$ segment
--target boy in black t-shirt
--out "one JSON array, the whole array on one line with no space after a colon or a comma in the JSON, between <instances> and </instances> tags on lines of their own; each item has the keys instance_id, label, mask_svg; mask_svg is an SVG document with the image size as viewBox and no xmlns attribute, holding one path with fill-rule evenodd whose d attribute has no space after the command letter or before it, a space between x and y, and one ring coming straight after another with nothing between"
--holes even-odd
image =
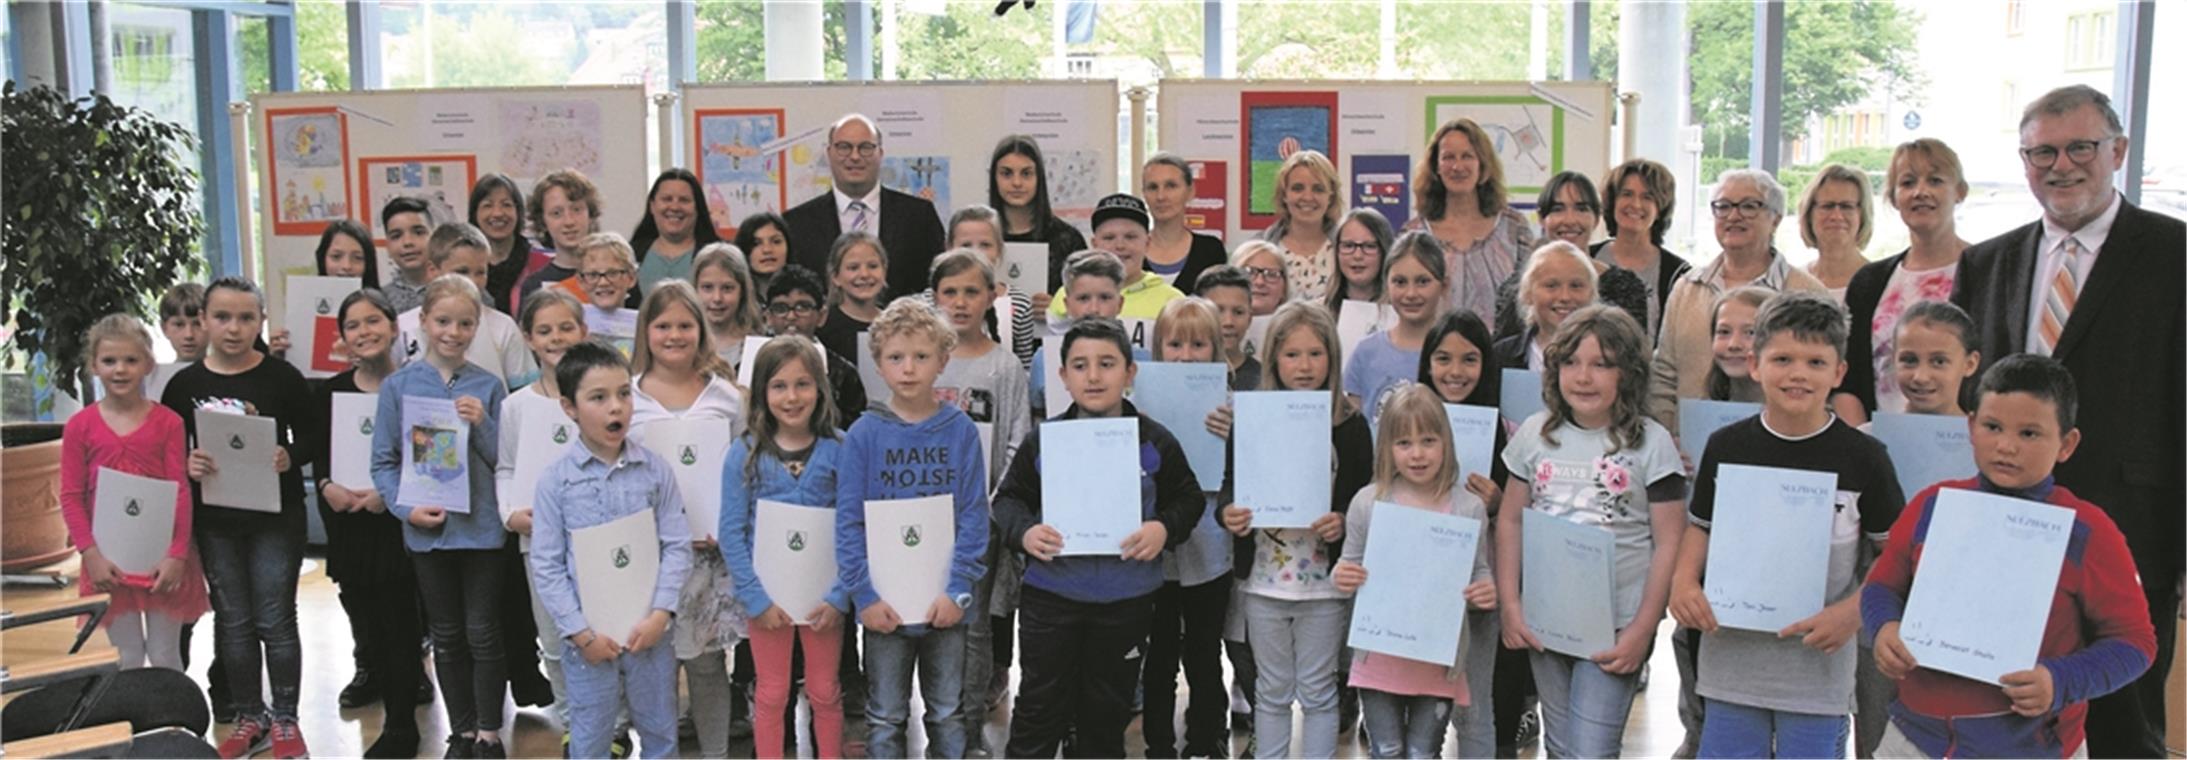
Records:
<instances>
[{"instance_id":1,"label":"boy in black t-shirt","mask_svg":"<svg viewBox=\"0 0 2187 760\"><path fill-rule=\"evenodd\" d=\"M1765 302L1754 324L1753 376L1765 397L1761 414L1726 427L1711 436L1697 471L1687 533L1680 545L1670 609L1682 625L1703 631L1697 692L1707 701L1699 754L1709 757L1844 757L1856 661L1852 642L1860 624L1858 587L1865 567L1879 549L1904 500L1884 446L1834 417L1825 400L1844 377L1848 317L1842 306L1817 295L1787 292ZM1724 463L1836 473L1835 504L1823 611L1774 633L1720 628L1702 584L1717 496L1717 472Z\"/></svg>"}]
</instances>

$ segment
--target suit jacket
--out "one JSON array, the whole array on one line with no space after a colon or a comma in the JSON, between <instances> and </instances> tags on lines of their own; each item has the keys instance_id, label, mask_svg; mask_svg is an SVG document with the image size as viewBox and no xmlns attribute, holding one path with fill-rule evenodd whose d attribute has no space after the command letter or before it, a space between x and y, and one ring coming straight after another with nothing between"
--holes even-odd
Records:
<instances>
[{"instance_id":1,"label":"suit jacket","mask_svg":"<svg viewBox=\"0 0 2187 760\"><path fill-rule=\"evenodd\" d=\"M2182 282L2187 279L2187 224L2122 202L2119 211L2053 353L2075 376L2079 398L2080 448L2056 468L2057 481L2105 510L2124 533L2145 584L2168 587L2180 574L2187 491L2181 464L2187 456L2187 405L2180 394L2187 385L2187 299L2183 299ZM2039 220L1968 248L1962 259L1952 301L1968 311L1977 325L1984 372L1999 358L2025 351L2032 286L2043 229Z\"/></svg>"},{"instance_id":2,"label":"suit jacket","mask_svg":"<svg viewBox=\"0 0 2187 760\"><path fill-rule=\"evenodd\" d=\"M920 197L882 187L879 194L879 236L888 259L888 297L917 293L925 289L931 263L943 249L947 237L933 204ZM791 261L820 274L826 283L829 250L842 231L832 190L796 206L783 215L787 224Z\"/></svg>"}]
</instances>

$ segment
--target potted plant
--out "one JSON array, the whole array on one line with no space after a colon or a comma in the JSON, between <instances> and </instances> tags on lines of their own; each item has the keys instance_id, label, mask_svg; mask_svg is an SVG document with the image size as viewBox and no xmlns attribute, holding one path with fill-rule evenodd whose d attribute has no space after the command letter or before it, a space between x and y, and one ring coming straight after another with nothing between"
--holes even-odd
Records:
<instances>
[{"instance_id":1,"label":"potted plant","mask_svg":"<svg viewBox=\"0 0 2187 760\"><path fill-rule=\"evenodd\" d=\"M18 356L38 355L47 376L33 379L87 402L91 379L84 367L82 335L91 323L110 312L144 315L146 299L201 268L195 252L203 233L196 173L186 152L193 139L189 130L100 96L72 100L44 86L21 90L10 80L0 91L0 234L6 267L0 270L0 298L12 323L5 345ZM4 433L4 512L0 512L0 564L12 570L64 558L69 551L56 496L60 428L59 424L9 424Z\"/></svg>"}]
</instances>

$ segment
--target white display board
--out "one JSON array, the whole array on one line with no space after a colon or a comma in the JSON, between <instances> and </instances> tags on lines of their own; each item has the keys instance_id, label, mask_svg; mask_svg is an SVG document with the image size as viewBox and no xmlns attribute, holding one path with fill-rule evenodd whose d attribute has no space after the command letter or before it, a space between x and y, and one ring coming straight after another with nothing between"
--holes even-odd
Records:
<instances>
[{"instance_id":1,"label":"white display board","mask_svg":"<svg viewBox=\"0 0 2187 760\"><path fill-rule=\"evenodd\" d=\"M1245 81L1164 79L1159 88L1157 150L1175 153L1192 163L1199 178L1187 216L1187 226L1222 235L1228 245L1273 223L1274 174L1283 159L1299 149L1317 149L1334 159L1347 206L1375 206L1400 225L1411 214L1411 182L1434 131L1449 118L1468 117L1484 126L1496 143L1512 205L1529 209L1543 182L1558 171L1576 170L1598 179L1609 167L1613 94L1608 82L1538 82Z\"/></svg>"},{"instance_id":2,"label":"white display board","mask_svg":"<svg viewBox=\"0 0 2187 760\"><path fill-rule=\"evenodd\" d=\"M1119 94L1114 80L1006 81L821 82L691 85L682 90L682 162L700 176L713 218L726 238L744 217L763 210L782 211L831 190L825 145L828 126L853 111L874 119L883 134L882 185L930 199L944 219L955 209L988 202L987 163L998 140L1009 134L1033 135L1044 153L1052 207L1060 218L1084 228L1096 201L1117 190Z\"/></svg>"},{"instance_id":3,"label":"white display board","mask_svg":"<svg viewBox=\"0 0 2187 760\"><path fill-rule=\"evenodd\" d=\"M529 88L384 90L365 92L271 93L252 96L251 131L261 176L257 211L265 242L261 280L272 304L282 304L286 276L315 274L314 250L327 222L346 217L366 225L382 241L378 210L394 195L423 196L434 209L434 222L467 221L468 192L478 176L496 172L511 176L528 195L538 179L566 167L582 172L600 189L601 230L628 234L638 223L650 179L647 148L648 110L643 87L637 85ZM394 272L383 250L378 267L383 283ZM280 310L271 311L275 327L287 326Z\"/></svg>"}]
</instances>

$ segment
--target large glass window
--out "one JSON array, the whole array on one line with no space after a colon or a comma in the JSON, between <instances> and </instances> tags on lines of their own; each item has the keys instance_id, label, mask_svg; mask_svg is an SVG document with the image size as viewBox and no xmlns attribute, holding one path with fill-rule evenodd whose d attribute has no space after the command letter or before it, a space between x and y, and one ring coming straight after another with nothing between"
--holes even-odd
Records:
<instances>
[{"instance_id":1,"label":"large glass window","mask_svg":"<svg viewBox=\"0 0 2187 760\"><path fill-rule=\"evenodd\" d=\"M2166 95L2187 89L2187 56L2177 44L2160 44L2152 45L2151 76L2146 131L2143 184L2141 190L2141 205L2177 219L2187 219L2187 141L2178 137L2187 133L2187 100ZM2187 30L2187 3L2171 2L2161 5L2152 40L2179 39Z\"/></svg>"},{"instance_id":2,"label":"large glass window","mask_svg":"<svg viewBox=\"0 0 2187 760\"><path fill-rule=\"evenodd\" d=\"M1054 66L1052 21L1062 2L1038 3L1034 9L1015 8L1000 17L993 13L993 5L962 2L882 2L895 4L892 14L898 28L893 36L897 51L881 51L884 62L893 57L895 71L879 70L880 78L981 80L986 79L1029 79L1062 73ZM884 24L892 16L883 13Z\"/></svg>"},{"instance_id":3,"label":"large glass window","mask_svg":"<svg viewBox=\"0 0 2187 760\"><path fill-rule=\"evenodd\" d=\"M451 3L420 1L382 4L382 67L386 84L391 87L501 87L559 85L643 84L659 92L667 87L665 4L658 3Z\"/></svg>"},{"instance_id":4,"label":"large glass window","mask_svg":"<svg viewBox=\"0 0 2187 760\"><path fill-rule=\"evenodd\" d=\"M765 52L767 42L763 0L698 0L694 7L698 82L762 81L766 79ZM823 11L823 79L842 80L848 76L846 3L826 2ZM868 3L869 14L875 4Z\"/></svg>"},{"instance_id":5,"label":"large glass window","mask_svg":"<svg viewBox=\"0 0 2187 760\"><path fill-rule=\"evenodd\" d=\"M1531 2L1457 3L1440 0L1406 0L1396 3L1395 76L1420 79L1475 80L1561 79L1563 74L1566 4L1560 0L1535 0ZM1379 50L1376 4L1358 4L1369 12L1368 49ZM1595 2L1593 6L1615 6L1614 2Z\"/></svg>"}]
</instances>

